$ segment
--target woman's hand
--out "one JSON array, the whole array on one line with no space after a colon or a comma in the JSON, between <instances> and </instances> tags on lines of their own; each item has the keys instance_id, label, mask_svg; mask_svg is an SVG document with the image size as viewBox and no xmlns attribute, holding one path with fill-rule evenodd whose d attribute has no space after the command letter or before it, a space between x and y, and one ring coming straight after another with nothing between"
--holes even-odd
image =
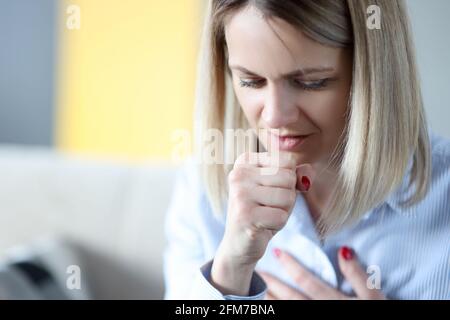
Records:
<instances>
[{"instance_id":1,"label":"woman's hand","mask_svg":"<svg viewBox=\"0 0 450 320\"><path fill-rule=\"evenodd\" d=\"M278 249L275 249L275 253L283 266L296 283L303 289L303 293L282 282L272 275L264 272L258 272L264 279L268 287L268 291L266 297L267 300L302 300L317 299L321 300L330 299L334 300L343 299L372 299L377 300L385 298L380 290L368 288L367 283L368 276L362 268L356 258L353 251L346 247L342 247L339 251L338 258L339 266L342 273L346 279L351 285L357 297L350 297L331 287L315 276L305 268L289 254Z\"/></svg>"},{"instance_id":2,"label":"woman's hand","mask_svg":"<svg viewBox=\"0 0 450 320\"><path fill-rule=\"evenodd\" d=\"M238 158L228 178L229 186L229 194L227 218L225 233L214 259L211 272L211 283L224 294L248 295L251 279L256 263L265 253L268 243L275 234L284 227L293 208L296 198L296 187L297 183L296 162L290 153L281 153L274 155L266 153L245 153Z\"/></svg>"}]
</instances>

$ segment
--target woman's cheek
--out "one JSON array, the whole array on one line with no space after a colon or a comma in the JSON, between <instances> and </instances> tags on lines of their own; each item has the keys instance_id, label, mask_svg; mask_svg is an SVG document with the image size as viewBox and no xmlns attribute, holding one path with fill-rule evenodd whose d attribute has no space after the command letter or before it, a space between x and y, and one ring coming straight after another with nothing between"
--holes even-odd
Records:
<instances>
[{"instance_id":1,"label":"woman's cheek","mask_svg":"<svg viewBox=\"0 0 450 320\"><path fill-rule=\"evenodd\" d=\"M323 156L330 157L335 148L341 137L345 126L344 108L342 108L342 105L335 105L330 105L328 116L323 118L324 123L321 123L322 130L323 134L323 140L325 152L326 154Z\"/></svg>"},{"instance_id":2,"label":"woman's cheek","mask_svg":"<svg viewBox=\"0 0 450 320\"><path fill-rule=\"evenodd\" d=\"M247 119L253 128L254 127L259 123L259 118L261 114L263 107L263 103L258 101L258 100L251 96L247 94L237 93L236 95L239 103Z\"/></svg>"}]
</instances>

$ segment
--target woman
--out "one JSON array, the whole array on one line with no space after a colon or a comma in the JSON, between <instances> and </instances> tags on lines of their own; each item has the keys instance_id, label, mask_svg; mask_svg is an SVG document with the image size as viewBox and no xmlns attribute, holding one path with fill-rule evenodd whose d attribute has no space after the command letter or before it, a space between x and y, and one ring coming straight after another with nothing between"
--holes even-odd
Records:
<instances>
[{"instance_id":1,"label":"woman","mask_svg":"<svg viewBox=\"0 0 450 320\"><path fill-rule=\"evenodd\" d=\"M203 139L214 128L225 135L226 128L252 129L259 142L244 153L236 153L229 138L225 137L225 145L214 152L213 161L202 160L199 172L195 164L188 165L178 181L167 219L166 230L168 241L165 257L166 298L271 299L450 299L450 142L428 133L416 69L411 33L403 1L333 0L320 1L298 0L212 0L209 5L204 32L197 101L200 135ZM200 151L203 157L210 141L200 139Z\"/></svg>"}]
</instances>

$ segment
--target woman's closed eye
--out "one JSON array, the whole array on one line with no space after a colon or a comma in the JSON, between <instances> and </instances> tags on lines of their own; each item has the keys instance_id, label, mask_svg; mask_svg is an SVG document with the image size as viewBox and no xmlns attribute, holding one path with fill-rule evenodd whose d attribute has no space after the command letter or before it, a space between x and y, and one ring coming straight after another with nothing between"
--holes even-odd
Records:
<instances>
[{"instance_id":1,"label":"woman's closed eye","mask_svg":"<svg viewBox=\"0 0 450 320\"><path fill-rule=\"evenodd\" d=\"M324 79L310 81L295 79L291 80L292 85L296 88L299 88L303 90L319 90L325 88L330 80L333 80L330 78L326 78ZM265 84L265 79L240 79L238 84L242 87L257 89L262 88Z\"/></svg>"}]
</instances>

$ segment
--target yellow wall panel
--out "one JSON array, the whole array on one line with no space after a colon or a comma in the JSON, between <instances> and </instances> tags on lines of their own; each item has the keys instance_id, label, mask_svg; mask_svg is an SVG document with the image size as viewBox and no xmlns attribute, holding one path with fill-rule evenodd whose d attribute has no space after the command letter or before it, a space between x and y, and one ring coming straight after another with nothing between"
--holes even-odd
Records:
<instances>
[{"instance_id":1,"label":"yellow wall panel","mask_svg":"<svg viewBox=\"0 0 450 320\"><path fill-rule=\"evenodd\" d=\"M59 9L60 14L59 85L56 138L60 150L136 160L151 158L169 159L173 149L172 132L177 129L192 129L195 71L200 25L200 0L76 0L62 2ZM69 29L66 25L67 19L74 17L66 11L69 5L76 5L80 10L80 29Z\"/></svg>"}]
</instances>

